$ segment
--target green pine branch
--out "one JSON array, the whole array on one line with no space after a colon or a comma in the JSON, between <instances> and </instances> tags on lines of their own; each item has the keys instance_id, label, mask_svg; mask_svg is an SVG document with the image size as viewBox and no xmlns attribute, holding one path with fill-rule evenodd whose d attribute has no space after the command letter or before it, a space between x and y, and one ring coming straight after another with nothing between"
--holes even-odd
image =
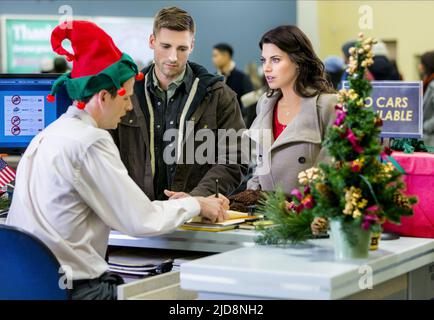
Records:
<instances>
[{"instance_id":1,"label":"green pine branch","mask_svg":"<svg viewBox=\"0 0 434 320\"><path fill-rule=\"evenodd\" d=\"M269 192L265 194L265 199L261 201L257 209L259 214L263 214L266 219L274 222L274 226L266 228L262 227L258 228L261 234L256 240L257 243L262 244L280 244L297 243L305 241L312 236L310 226L313 219L313 215L309 211L305 210L299 214L286 208L286 196L280 187L274 192Z\"/></svg>"}]
</instances>

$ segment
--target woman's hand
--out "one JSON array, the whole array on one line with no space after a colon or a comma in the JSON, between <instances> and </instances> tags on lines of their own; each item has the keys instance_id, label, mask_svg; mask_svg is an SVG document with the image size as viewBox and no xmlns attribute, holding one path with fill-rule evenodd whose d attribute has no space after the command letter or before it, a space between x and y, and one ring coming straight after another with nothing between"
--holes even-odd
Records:
<instances>
[{"instance_id":1,"label":"woman's hand","mask_svg":"<svg viewBox=\"0 0 434 320\"><path fill-rule=\"evenodd\" d=\"M165 191L164 189L164 193L169 199L169 200L185 198L191 196L187 193L183 192L179 192L171 191L166 189Z\"/></svg>"}]
</instances>

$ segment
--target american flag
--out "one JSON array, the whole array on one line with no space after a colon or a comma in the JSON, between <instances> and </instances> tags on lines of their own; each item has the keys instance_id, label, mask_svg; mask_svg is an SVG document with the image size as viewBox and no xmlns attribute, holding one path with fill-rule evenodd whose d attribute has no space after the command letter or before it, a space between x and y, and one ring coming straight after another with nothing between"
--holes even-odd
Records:
<instances>
[{"instance_id":1,"label":"american flag","mask_svg":"<svg viewBox=\"0 0 434 320\"><path fill-rule=\"evenodd\" d=\"M16 174L14 170L1 158L0 159L0 188L11 182L15 179Z\"/></svg>"}]
</instances>

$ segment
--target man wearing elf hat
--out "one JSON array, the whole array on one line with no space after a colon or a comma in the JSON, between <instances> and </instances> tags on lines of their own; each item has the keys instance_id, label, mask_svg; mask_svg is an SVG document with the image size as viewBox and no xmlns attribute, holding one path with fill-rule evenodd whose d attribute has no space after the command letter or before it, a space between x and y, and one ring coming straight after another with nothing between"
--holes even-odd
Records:
<instances>
[{"instance_id":1,"label":"man wearing elf hat","mask_svg":"<svg viewBox=\"0 0 434 320\"><path fill-rule=\"evenodd\" d=\"M15 191L8 217L7 224L23 228L44 242L53 252L65 271L67 279L73 283L72 299L112 299L116 297L116 285L122 282L120 278L107 273L108 266L104 258L111 228L133 236L144 236L155 235L171 231L194 216L200 215L212 221L225 219L224 200L216 198L190 197L175 200L151 202L129 176L112 138L106 129L113 129L131 107L130 97L133 93L135 77L140 78L136 65L127 54L120 52L109 36L94 23L83 21L73 21L70 29L64 24L56 27L52 32L51 43L54 51L73 62L72 71L60 77L53 86L52 93L46 98L52 102L60 86L64 84L69 95L74 101L65 114L51 124L31 141L18 166ZM74 53L68 52L60 45L64 39L70 39Z\"/></svg>"},{"instance_id":2,"label":"man wearing elf hat","mask_svg":"<svg viewBox=\"0 0 434 320\"><path fill-rule=\"evenodd\" d=\"M167 197L178 197L180 193L175 193L168 190L188 193L195 196L208 196L216 193L216 179L218 179L218 192L226 195L237 188L247 170L247 166L241 164L241 155L240 140L232 139L228 142L215 140L216 149L208 138L201 141L194 141L199 131L203 132L207 130L215 137L222 131L236 134L245 128L236 95L224 82L224 77L211 74L203 67L188 60L194 46L195 23L192 17L185 11L175 6L159 10L154 19L153 35L150 35L149 44L154 53L154 63L143 70L144 79L136 82L132 99L133 110L123 117L113 136L120 150L121 157L130 175L143 191L152 199L163 200ZM198 159L203 153L204 145L208 152L205 159ZM170 134L177 131L176 136Z\"/></svg>"}]
</instances>

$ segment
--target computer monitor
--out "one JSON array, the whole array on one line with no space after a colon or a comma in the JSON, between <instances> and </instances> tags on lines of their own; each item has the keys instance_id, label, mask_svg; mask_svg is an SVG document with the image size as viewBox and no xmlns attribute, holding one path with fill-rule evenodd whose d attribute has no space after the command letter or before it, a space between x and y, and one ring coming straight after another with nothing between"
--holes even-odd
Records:
<instances>
[{"instance_id":1,"label":"computer monitor","mask_svg":"<svg viewBox=\"0 0 434 320\"><path fill-rule=\"evenodd\" d=\"M51 103L46 100L47 95L50 93L53 83L61 74L0 74L0 153L17 154L23 153L26 148L34 136L59 117L73 103L68 96L64 85L58 93L57 92L55 101Z\"/></svg>"}]
</instances>

